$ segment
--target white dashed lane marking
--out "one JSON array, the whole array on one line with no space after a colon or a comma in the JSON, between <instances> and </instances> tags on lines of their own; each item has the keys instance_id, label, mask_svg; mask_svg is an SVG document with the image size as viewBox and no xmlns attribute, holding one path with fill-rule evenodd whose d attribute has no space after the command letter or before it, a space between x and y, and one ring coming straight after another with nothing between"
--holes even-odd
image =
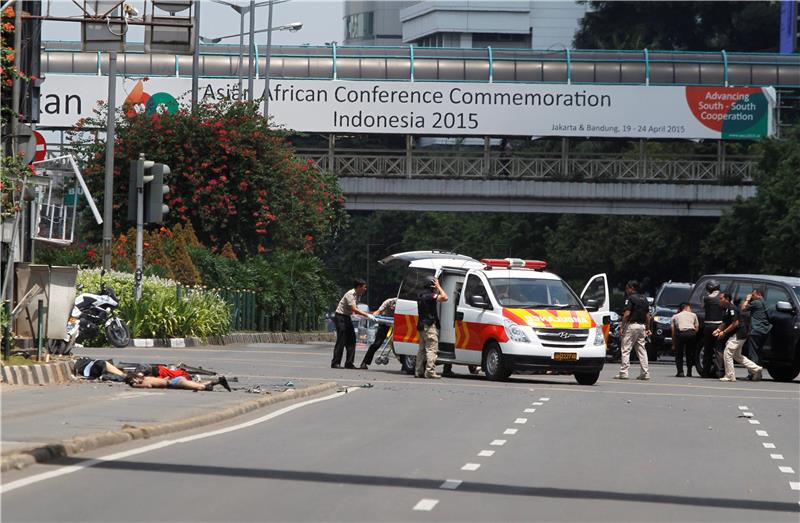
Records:
<instances>
[{"instance_id":1,"label":"white dashed lane marking","mask_svg":"<svg viewBox=\"0 0 800 523\"><path fill-rule=\"evenodd\" d=\"M775 449L776 447L774 443L772 443L765 442L761 444L764 446L762 447L769 449Z\"/></svg>"},{"instance_id":2,"label":"white dashed lane marking","mask_svg":"<svg viewBox=\"0 0 800 523\"><path fill-rule=\"evenodd\" d=\"M542 397L538 399L540 400L538 401L546 402L550 400L550 398L548 397Z\"/></svg>"},{"instance_id":3,"label":"white dashed lane marking","mask_svg":"<svg viewBox=\"0 0 800 523\"><path fill-rule=\"evenodd\" d=\"M503 446L506 442L508 440L496 439L490 443L490 445L495 446Z\"/></svg>"},{"instance_id":4,"label":"white dashed lane marking","mask_svg":"<svg viewBox=\"0 0 800 523\"><path fill-rule=\"evenodd\" d=\"M792 467L784 466L780 466L778 467L781 472L789 474L794 474L794 470Z\"/></svg>"},{"instance_id":5,"label":"white dashed lane marking","mask_svg":"<svg viewBox=\"0 0 800 523\"><path fill-rule=\"evenodd\" d=\"M479 457L490 457L494 455L495 451L491 450L481 450L478 454Z\"/></svg>"},{"instance_id":6,"label":"white dashed lane marking","mask_svg":"<svg viewBox=\"0 0 800 523\"><path fill-rule=\"evenodd\" d=\"M441 484L439 488L441 489L450 490L454 490L458 488L462 483L462 480L454 479L448 479L443 483Z\"/></svg>"},{"instance_id":7,"label":"white dashed lane marking","mask_svg":"<svg viewBox=\"0 0 800 523\"><path fill-rule=\"evenodd\" d=\"M435 499L421 499L413 508L413 510L422 511L429 511L433 509L437 505L439 501Z\"/></svg>"},{"instance_id":8,"label":"white dashed lane marking","mask_svg":"<svg viewBox=\"0 0 800 523\"><path fill-rule=\"evenodd\" d=\"M768 435L767 431L761 430L756 430L756 434L761 437L768 437Z\"/></svg>"},{"instance_id":9,"label":"white dashed lane marking","mask_svg":"<svg viewBox=\"0 0 800 523\"><path fill-rule=\"evenodd\" d=\"M526 424L527 422L527 418L516 418L514 423L517 424Z\"/></svg>"},{"instance_id":10,"label":"white dashed lane marking","mask_svg":"<svg viewBox=\"0 0 800 523\"><path fill-rule=\"evenodd\" d=\"M749 410L747 406L739 406L738 408L739 410L743 410L744 411Z\"/></svg>"},{"instance_id":11,"label":"white dashed lane marking","mask_svg":"<svg viewBox=\"0 0 800 523\"><path fill-rule=\"evenodd\" d=\"M755 415L751 412L744 411L746 412L742 412L742 416L748 417L749 418L754 416Z\"/></svg>"},{"instance_id":12,"label":"white dashed lane marking","mask_svg":"<svg viewBox=\"0 0 800 523\"><path fill-rule=\"evenodd\" d=\"M793 490L800 490L800 482L790 482L790 488Z\"/></svg>"},{"instance_id":13,"label":"white dashed lane marking","mask_svg":"<svg viewBox=\"0 0 800 523\"><path fill-rule=\"evenodd\" d=\"M503 434L506 435L513 435L517 433L518 429L511 428L507 428L504 432Z\"/></svg>"},{"instance_id":14,"label":"white dashed lane marking","mask_svg":"<svg viewBox=\"0 0 800 523\"><path fill-rule=\"evenodd\" d=\"M761 423L757 420L753 419L748 419L749 423L754 425L758 425Z\"/></svg>"},{"instance_id":15,"label":"white dashed lane marking","mask_svg":"<svg viewBox=\"0 0 800 523\"><path fill-rule=\"evenodd\" d=\"M470 471L474 471L478 469L481 465L478 463L466 463L465 465L461 467L461 470Z\"/></svg>"},{"instance_id":16,"label":"white dashed lane marking","mask_svg":"<svg viewBox=\"0 0 800 523\"><path fill-rule=\"evenodd\" d=\"M523 410L525 411L523 412L528 413L533 413L537 410L534 408L527 408Z\"/></svg>"},{"instance_id":17,"label":"white dashed lane marking","mask_svg":"<svg viewBox=\"0 0 800 523\"><path fill-rule=\"evenodd\" d=\"M776 460L783 460L784 458L785 457L781 454L770 454L771 459Z\"/></svg>"},{"instance_id":18,"label":"white dashed lane marking","mask_svg":"<svg viewBox=\"0 0 800 523\"><path fill-rule=\"evenodd\" d=\"M532 405L535 406L541 406L544 404L541 402L533 402Z\"/></svg>"}]
</instances>

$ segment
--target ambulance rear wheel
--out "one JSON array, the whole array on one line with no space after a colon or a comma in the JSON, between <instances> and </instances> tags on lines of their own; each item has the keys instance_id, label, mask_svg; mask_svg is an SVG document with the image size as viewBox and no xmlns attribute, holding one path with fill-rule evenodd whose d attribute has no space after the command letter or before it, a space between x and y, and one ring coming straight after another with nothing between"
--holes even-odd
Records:
<instances>
[{"instance_id":1,"label":"ambulance rear wheel","mask_svg":"<svg viewBox=\"0 0 800 523\"><path fill-rule=\"evenodd\" d=\"M404 355L400 355L400 359L402 370L405 374L414 375L415 371L416 360L416 356Z\"/></svg>"},{"instance_id":2,"label":"ambulance rear wheel","mask_svg":"<svg viewBox=\"0 0 800 523\"><path fill-rule=\"evenodd\" d=\"M594 385L599 378L600 372L596 371L597 372L583 372L575 373L574 376L577 382L581 385Z\"/></svg>"},{"instance_id":3,"label":"ambulance rear wheel","mask_svg":"<svg viewBox=\"0 0 800 523\"><path fill-rule=\"evenodd\" d=\"M505 380L510 376L511 372L506 363L499 345L492 341L485 350L484 362L482 366L485 374L487 378L493 381L501 381Z\"/></svg>"}]
</instances>

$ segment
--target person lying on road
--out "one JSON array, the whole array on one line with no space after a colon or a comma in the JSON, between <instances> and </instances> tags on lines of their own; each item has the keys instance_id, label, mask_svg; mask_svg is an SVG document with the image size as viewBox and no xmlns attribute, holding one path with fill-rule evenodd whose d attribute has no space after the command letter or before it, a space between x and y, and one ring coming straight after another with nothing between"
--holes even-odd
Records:
<instances>
[{"instance_id":1,"label":"person lying on road","mask_svg":"<svg viewBox=\"0 0 800 523\"><path fill-rule=\"evenodd\" d=\"M145 376L141 373L131 373L126 376L125 381L129 386L136 388L165 388L191 390L194 391L211 391L215 385L221 385L230 393L231 389L225 376L221 376L205 384L193 381L182 376L178 376L170 379L149 376Z\"/></svg>"}]
</instances>

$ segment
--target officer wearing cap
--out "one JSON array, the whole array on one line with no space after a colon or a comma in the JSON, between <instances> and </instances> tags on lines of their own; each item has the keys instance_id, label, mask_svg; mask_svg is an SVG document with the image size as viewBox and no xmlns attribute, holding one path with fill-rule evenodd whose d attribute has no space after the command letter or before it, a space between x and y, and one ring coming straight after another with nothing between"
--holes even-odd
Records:
<instances>
[{"instance_id":1,"label":"officer wearing cap","mask_svg":"<svg viewBox=\"0 0 800 523\"><path fill-rule=\"evenodd\" d=\"M708 293L703 300L703 305L705 314L704 319L704 326L702 334L702 344L704 348L701 369L704 377L711 378L718 378L718 375L723 368L722 359L722 345L714 334L722 323L725 308L720 301L720 283L713 279L706 282L706 289Z\"/></svg>"},{"instance_id":2,"label":"officer wearing cap","mask_svg":"<svg viewBox=\"0 0 800 523\"><path fill-rule=\"evenodd\" d=\"M420 293L417 300L418 312L418 319L417 328L420 338L419 347L416 359L415 377L437 379L442 377L435 372L436 360L438 353L438 346L440 323L437 308L437 304L448 300L448 296L441 287L437 278L430 276L426 278L425 290Z\"/></svg>"}]
</instances>

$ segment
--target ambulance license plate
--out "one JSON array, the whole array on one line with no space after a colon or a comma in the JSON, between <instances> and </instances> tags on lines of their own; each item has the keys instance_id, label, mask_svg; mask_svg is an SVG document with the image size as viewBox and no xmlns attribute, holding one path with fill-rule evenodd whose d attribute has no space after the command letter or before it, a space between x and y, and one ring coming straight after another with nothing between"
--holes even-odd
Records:
<instances>
[{"instance_id":1,"label":"ambulance license plate","mask_svg":"<svg viewBox=\"0 0 800 523\"><path fill-rule=\"evenodd\" d=\"M577 353L573 352L555 352L552 358L556 361L577 361Z\"/></svg>"}]
</instances>

